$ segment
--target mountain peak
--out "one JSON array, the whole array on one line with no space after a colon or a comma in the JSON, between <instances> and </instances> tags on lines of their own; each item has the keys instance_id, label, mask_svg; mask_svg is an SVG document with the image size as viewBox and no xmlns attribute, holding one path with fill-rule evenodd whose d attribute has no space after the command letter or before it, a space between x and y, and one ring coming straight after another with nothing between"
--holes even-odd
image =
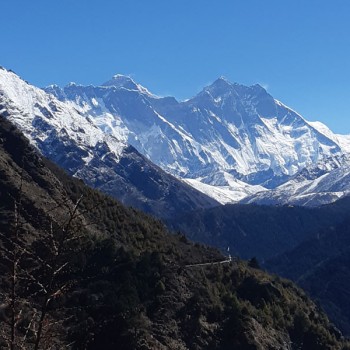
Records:
<instances>
[{"instance_id":1,"label":"mountain peak","mask_svg":"<svg viewBox=\"0 0 350 350\"><path fill-rule=\"evenodd\" d=\"M224 90L231 89L233 86L237 92L244 90L244 91L248 90L253 91L256 93L264 92L267 93L266 89L260 84L257 83L253 85L249 86L244 85L237 83L233 83L228 80L225 76L221 76L215 80L212 84L205 88L205 90L211 90L215 89L215 91L220 90L221 93L223 89Z\"/></svg>"},{"instance_id":2,"label":"mountain peak","mask_svg":"<svg viewBox=\"0 0 350 350\"><path fill-rule=\"evenodd\" d=\"M210 93L209 94L213 96L217 96L225 94L228 90L229 92L233 86L234 85L223 76L218 77L213 83L205 87L199 95L206 94Z\"/></svg>"},{"instance_id":3,"label":"mountain peak","mask_svg":"<svg viewBox=\"0 0 350 350\"><path fill-rule=\"evenodd\" d=\"M125 75L119 74L117 74L112 77L113 78L102 84L102 86L106 86L106 87L110 86L114 86L118 88L123 87L127 89L134 90L138 90L138 88L137 84L133 81L131 77Z\"/></svg>"},{"instance_id":4,"label":"mountain peak","mask_svg":"<svg viewBox=\"0 0 350 350\"><path fill-rule=\"evenodd\" d=\"M210 86L211 87L231 87L232 85L232 84L226 77L222 76L221 76L215 80Z\"/></svg>"},{"instance_id":5,"label":"mountain peak","mask_svg":"<svg viewBox=\"0 0 350 350\"><path fill-rule=\"evenodd\" d=\"M267 92L266 88L261 85L257 83L251 86L249 87L255 91L262 92L268 93Z\"/></svg>"},{"instance_id":6,"label":"mountain peak","mask_svg":"<svg viewBox=\"0 0 350 350\"><path fill-rule=\"evenodd\" d=\"M157 98L157 96L148 91L146 88L139 84L134 81L130 76L119 74L115 74L110 80L102 84L102 86L106 87L110 87L123 88L129 90L133 90L138 91L149 96L150 97Z\"/></svg>"},{"instance_id":7,"label":"mountain peak","mask_svg":"<svg viewBox=\"0 0 350 350\"><path fill-rule=\"evenodd\" d=\"M222 81L230 84L229 80L224 76L223 75L221 76L220 77L215 80L217 81Z\"/></svg>"},{"instance_id":8,"label":"mountain peak","mask_svg":"<svg viewBox=\"0 0 350 350\"><path fill-rule=\"evenodd\" d=\"M74 82L70 82L65 86L68 87L75 87L78 85Z\"/></svg>"}]
</instances>

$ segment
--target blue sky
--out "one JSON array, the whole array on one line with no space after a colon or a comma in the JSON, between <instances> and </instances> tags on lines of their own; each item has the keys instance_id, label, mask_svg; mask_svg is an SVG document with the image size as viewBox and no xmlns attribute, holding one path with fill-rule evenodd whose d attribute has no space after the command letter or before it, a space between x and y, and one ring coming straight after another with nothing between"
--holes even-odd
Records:
<instances>
[{"instance_id":1,"label":"blue sky","mask_svg":"<svg viewBox=\"0 0 350 350\"><path fill-rule=\"evenodd\" d=\"M319 120L325 123L334 131L340 133L350 133L349 111L350 91L350 1L344 0L196 0L59 0L12 0L1 3L0 56L0 65L13 70L34 85L45 86L53 83L64 85L71 81L83 84L100 84L116 73L127 74L156 94L174 96L180 99L190 98L221 75L232 81L248 85L259 83L267 88L272 95L300 113L308 120Z\"/></svg>"}]
</instances>

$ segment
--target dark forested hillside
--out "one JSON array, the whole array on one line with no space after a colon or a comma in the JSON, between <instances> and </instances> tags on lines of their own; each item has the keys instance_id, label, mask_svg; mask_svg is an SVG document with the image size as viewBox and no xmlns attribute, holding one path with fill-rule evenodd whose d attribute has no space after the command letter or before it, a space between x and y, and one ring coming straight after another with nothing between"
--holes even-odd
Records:
<instances>
[{"instance_id":1,"label":"dark forested hillside","mask_svg":"<svg viewBox=\"0 0 350 350\"><path fill-rule=\"evenodd\" d=\"M287 206L268 206L233 204L204 210L200 210L182 215L167 222L172 229L180 231L187 235L190 239L217 247L223 251L229 247L231 253L246 259L256 257L261 261L282 253L295 247L305 240L313 236L317 231L323 227L333 226L342 221L348 214L350 207L350 198L345 198L341 201L319 208L310 208Z\"/></svg>"},{"instance_id":2,"label":"dark forested hillside","mask_svg":"<svg viewBox=\"0 0 350 350\"><path fill-rule=\"evenodd\" d=\"M39 157L12 125L0 119L0 290L0 348L25 349L271 349L350 349L341 335L329 322L320 309L307 298L303 292L290 282L267 274L238 260L231 261L214 249L191 243L183 236L169 234L162 223L139 212L125 207L109 197L87 187L79 180L71 178L53 164Z\"/></svg>"},{"instance_id":3,"label":"dark forested hillside","mask_svg":"<svg viewBox=\"0 0 350 350\"><path fill-rule=\"evenodd\" d=\"M271 260L266 263L266 268L270 270L292 279L309 292L312 297L319 301L331 318L342 331L349 335L350 333L350 220L348 219L341 223L332 227L323 228L312 238L304 242L294 249Z\"/></svg>"}]
</instances>

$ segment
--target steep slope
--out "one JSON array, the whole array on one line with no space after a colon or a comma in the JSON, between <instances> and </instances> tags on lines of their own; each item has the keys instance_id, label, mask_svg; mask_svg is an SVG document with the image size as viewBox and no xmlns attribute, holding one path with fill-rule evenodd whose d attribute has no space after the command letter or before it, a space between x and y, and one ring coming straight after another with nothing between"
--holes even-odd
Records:
<instances>
[{"instance_id":1,"label":"steep slope","mask_svg":"<svg viewBox=\"0 0 350 350\"><path fill-rule=\"evenodd\" d=\"M171 97L162 98L155 96L128 77L117 75L107 83L97 87L71 84L63 89L56 86L49 86L46 90L63 101L69 102L85 115L92 115L95 124L107 133L123 138L163 169L180 177L193 179L192 185L203 191L209 188L202 186L199 182L221 188L234 201L247 195L263 190L249 185L262 185L268 188L274 188L305 167L334 156L339 156L350 151L350 139L342 136L333 134L319 123L311 125L301 116L272 97L259 84L249 87L231 83L221 77L193 98L180 103ZM229 180L230 175L246 183L246 188ZM213 175L217 174L222 178L219 185Z\"/></svg>"},{"instance_id":2,"label":"steep slope","mask_svg":"<svg viewBox=\"0 0 350 350\"><path fill-rule=\"evenodd\" d=\"M266 268L270 270L292 279L309 292L309 294L319 301L322 306L328 313L335 324L344 332L349 335L350 333L350 310L349 295L350 285L349 281L350 271L350 222L348 218L344 222L338 225L320 229L315 236L297 246L292 250L271 260L266 263Z\"/></svg>"},{"instance_id":3,"label":"steep slope","mask_svg":"<svg viewBox=\"0 0 350 350\"><path fill-rule=\"evenodd\" d=\"M131 205L161 217L168 217L179 211L185 211L201 207L208 207L218 204L215 200L211 199L184 183L167 174L140 154L124 140L104 132L94 124L89 116L84 116L74 107L61 102L51 95L25 82L12 72L0 68L0 113L20 128L33 145L39 149L41 153L65 169L72 175L82 178L89 185L102 190L121 200L127 205Z\"/></svg>"},{"instance_id":4,"label":"steep slope","mask_svg":"<svg viewBox=\"0 0 350 350\"><path fill-rule=\"evenodd\" d=\"M348 345L319 309L292 283L270 276L239 261L196 266L192 264L226 260L217 251L190 243L183 237L169 234L160 223L134 210L126 208L114 200L83 185L81 181L69 177L54 164L40 158L23 137L7 121L0 119L0 179L1 199L0 221L2 228L0 239L0 265L1 275L0 294L2 309L0 317L0 347L6 347L15 343L25 349L33 349L36 343L40 348L103 349L229 349L348 349ZM15 293L7 293L12 273L11 260L15 265L15 270L19 278L15 286ZM12 312L14 312L15 336L11 343L10 330ZM13 295L15 299L14 307L6 308ZM38 333L43 336L37 344ZM59 258L65 258L59 265Z\"/></svg>"}]
</instances>

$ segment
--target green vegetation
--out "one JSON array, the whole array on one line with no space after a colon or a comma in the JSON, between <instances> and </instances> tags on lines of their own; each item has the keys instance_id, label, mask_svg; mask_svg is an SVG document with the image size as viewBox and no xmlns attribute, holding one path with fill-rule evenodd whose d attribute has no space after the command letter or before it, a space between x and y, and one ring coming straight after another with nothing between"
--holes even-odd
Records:
<instances>
[{"instance_id":1,"label":"green vegetation","mask_svg":"<svg viewBox=\"0 0 350 350\"><path fill-rule=\"evenodd\" d=\"M266 268L294 280L311 295L314 299L318 301L325 310L331 319L341 331L348 335L350 334L350 300L349 296L350 284L350 220L348 219L341 223L332 227L326 227L318 231L314 237L301 244L291 251L272 259L266 263Z\"/></svg>"}]
</instances>

